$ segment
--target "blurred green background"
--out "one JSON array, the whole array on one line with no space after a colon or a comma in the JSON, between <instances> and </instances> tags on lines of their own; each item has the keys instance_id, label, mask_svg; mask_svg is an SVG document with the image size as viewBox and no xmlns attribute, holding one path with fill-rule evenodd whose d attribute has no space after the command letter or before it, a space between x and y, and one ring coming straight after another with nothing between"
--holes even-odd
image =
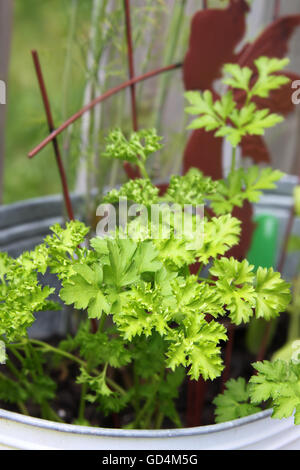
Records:
<instances>
[{"instance_id":1,"label":"blurred green background","mask_svg":"<svg viewBox=\"0 0 300 470\"><path fill-rule=\"evenodd\" d=\"M16 201L60 192L61 188L52 148L50 144L31 161L26 156L48 133L44 109L31 56L31 49L38 49L55 123L57 126L82 107L88 82L92 85L92 93L88 103L95 96L128 78L127 49L125 34L124 9L122 0L14 0L14 11L11 54L8 82L3 203L7 204ZM202 5L202 1L188 0L175 1L163 0L131 0L131 9L133 43L136 74L182 60L187 50L191 17ZM86 188L97 187L100 194L103 184L113 184L125 178L121 166L110 167L101 157L103 138L110 128L120 126L126 133L131 131L129 91L118 94L90 113L90 121L86 135L80 120L59 138L71 189L74 189L80 166L79 158L86 161ZM153 176L162 179L180 171L182 156L187 137L183 95L182 71L178 70L137 85L139 127L156 127L159 134L164 136L165 148L158 156L153 165ZM210 6L225 7L228 2L224 0L211 0ZM87 66L87 56L94 47L94 66ZM98 5L98 16L95 15L95 5Z\"/></svg>"},{"instance_id":2,"label":"blurred green background","mask_svg":"<svg viewBox=\"0 0 300 470\"><path fill-rule=\"evenodd\" d=\"M71 0L58 0L44 1L28 0L15 2L10 68L8 82L5 165L4 180L4 203L9 203L17 200L59 192L60 186L51 146L47 147L33 160L27 159L27 153L47 135L48 131L45 121L45 116L31 55L31 50L36 48L39 52L55 120L58 124L64 118L76 111L81 105L85 76L84 63L80 54L80 47L72 47L71 74L71 83L65 84L64 77L68 44ZM76 32L77 44L83 47L86 40L90 11L90 1L79 1Z\"/></svg>"}]
</instances>

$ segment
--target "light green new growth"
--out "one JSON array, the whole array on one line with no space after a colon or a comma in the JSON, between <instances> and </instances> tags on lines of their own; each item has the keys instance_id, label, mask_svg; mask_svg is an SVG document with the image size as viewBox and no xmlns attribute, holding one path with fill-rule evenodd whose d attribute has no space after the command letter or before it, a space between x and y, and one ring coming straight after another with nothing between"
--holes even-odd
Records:
<instances>
[{"instance_id":1,"label":"light green new growth","mask_svg":"<svg viewBox=\"0 0 300 470\"><path fill-rule=\"evenodd\" d=\"M253 367L257 370L258 374L253 376L250 380L250 392L251 402L255 404L271 400L271 406L273 409L273 418L279 419L291 417L295 413L294 418L295 424L300 424L300 362L289 361L289 362L278 360L274 362L265 361L261 363L255 363Z\"/></svg>"},{"instance_id":2,"label":"light green new growth","mask_svg":"<svg viewBox=\"0 0 300 470\"><path fill-rule=\"evenodd\" d=\"M187 114L200 115L190 123L189 129L198 129L202 128L208 131L214 131L216 137L224 137L235 147L241 142L242 138L248 135L263 135L266 129L274 126L284 120L281 116L271 112L267 109L259 109L253 98L267 98L271 91L278 89L289 81L288 77L277 74L289 63L288 59L281 59L261 57L255 61L256 72L247 67L241 67L237 64L226 64L223 72L229 76L223 78L222 82L231 88L219 99L215 100L211 91L207 90L203 92L191 91L186 92L185 96L190 104L186 109ZM242 105L239 107L237 101Z\"/></svg>"},{"instance_id":3,"label":"light green new growth","mask_svg":"<svg viewBox=\"0 0 300 470\"><path fill-rule=\"evenodd\" d=\"M106 140L106 150L102 155L108 158L117 159L128 162L138 167L143 177L147 179L148 176L145 165L148 157L162 148L161 142L162 138L158 136L155 129L143 130L132 133L128 141L120 129L115 130L111 131Z\"/></svg>"},{"instance_id":4,"label":"light green new growth","mask_svg":"<svg viewBox=\"0 0 300 470\"><path fill-rule=\"evenodd\" d=\"M250 385L246 383L245 378L240 378L236 380L232 379L226 382L226 389L223 394L220 394L212 401L216 407L215 413L216 417L216 423L220 423L237 419L242 418L261 411L261 408L251 403L249 391Z\"/></svg>"}]
</instances>

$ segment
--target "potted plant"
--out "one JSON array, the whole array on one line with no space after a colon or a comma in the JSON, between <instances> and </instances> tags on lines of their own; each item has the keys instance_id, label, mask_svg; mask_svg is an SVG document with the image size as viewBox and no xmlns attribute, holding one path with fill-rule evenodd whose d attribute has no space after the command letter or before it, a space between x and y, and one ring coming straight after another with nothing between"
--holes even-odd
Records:
<instances>
[{"instance_id":1,"label":"potted plant","mask_svg":"<svg viewBox=\"0 0 300 470\"><path fill-rule=\"evenodd\" d=\"M188 113L199 115L190 127L204 127L228 138L233 147L232 167L228 179L215 181L193 168L184 176L172 176L166 192L162 195L149 178L146 164L149 157L162 146L154 129L136 132L127 140L119 129L111 132L106 141L106 157L119 159L137 166L142 176L108 192L97 212L102 217L97 227L97 236L86 237L90 230L80 221L69 222L64 229L55 223L50 234L33 251L25 252L15 260L5 253L0 254L0 359L2 363L0 378L0 399L24 414L0 410L0 442L3 448L131 449L144 448L193 449L276 448L299 440L300 432L291 419L277 422L270 419L271 409L260 411L259 404L268 400L278 418L291 416L296 408L295 422L299 423L299 404L298 387L300 366L296 361L254 364L258 374L252 378L249 385L242 379L227 384L227 391L215 399L217 421L230 420L225 423L189 429L184 427L182 411L175 407L186 375L193 379L215 380L222 372L221 344L227 341L227 324L241 325L254 317L269 320L286 310L291 299L289 285L273 269L260 268L256 271L247 261L225 256L228 250L239 242L241 222L231 215L233 207L242 205L245 200L257 201L263 189L272 188L282 174L269 168L236 169L236 148L244 134L259 135L282 119L279 115L257 109L252 97L266 95L286 82L286 78L278 74L288 61L262 57L256 61L256 81L251 70L237 65L227 65L225 82L233 88L245 90L246 98L243 107L236 107L231 90L214 102L211 92L187 92ZM54 339L48 342L29 338L27 330L34 322L36 312L62 307L52 300L55 289L42 282L46 271L58 277L60 301L74 309L75 332L60 342ZM68 406L73 411L70 417L62 403L65 383L69 387ZM190 268L196 264L198 272L191 274Z\"/></svg>"}]
</instances>

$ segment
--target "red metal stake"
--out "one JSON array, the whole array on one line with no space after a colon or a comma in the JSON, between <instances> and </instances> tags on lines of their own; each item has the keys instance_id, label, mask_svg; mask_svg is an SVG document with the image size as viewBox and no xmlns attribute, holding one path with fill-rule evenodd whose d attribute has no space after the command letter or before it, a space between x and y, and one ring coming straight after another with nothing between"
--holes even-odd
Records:
<instances>
[{"instance_id":1,"label":"red metal stake","mask_svg":"<svg viewBox=\"0 0 300 470\"><path fill-rule=\"evenodd\" d=\"M186 423L188 427L193 427L202 425L202 413L205 401L205 397L207 389L207 381L206 383L202 377L197 382L193 381L188 383L187 413L186 418L187 423Z\"/></svg>"},{"instance_id":2,"label":"red metal stake","mask_svg":"<svg viewBox=\"0 0 300 470\"><path fill-rule=\"evenodd\" d=\"M36 71L42 97L45 109L48 124L50 133L52 133L55 128L48 96L45 83L42 72L38 54L37 50L33 50L32 55ZM61 156L58 142L56 136L52 141L61 180L63 192L64 199L69 219L74 221L74 214L70 197L66 175ZM94 318L91 321L92 332L93 330L94 334L97 330L97 322Z\"/></svg>"},{"instance_id":3,"label":"red metal stake","mask_svg":"<svg viewBox=\"0 0 300 470\"><path fill-rule=\"evenodd\" d=\"M38 54L37 50L33 50L32 53L33 60L36 72L41 93L45 109L48 124L50 133L54 131L55 128L50 105L47 92L45 83L42 72ZM74 215L71 201L69 193L67 180L60 152L58 141L57 141L56 137L52 140L54 149L56 160L58 166L62 187L64 199L69 219L74 221Z\"/></svg>"},{"instance_id":4,"label":"red metal stake","mask_svg":"<svg viewBox=\"0 0 300 470\"><path fill-rule=\"evenodd\" d=\"M225 356L225 367L222 375L221 384L221 393L223 393L225 389L226 383L228 381L230 374L231 363L232 355L234 340L235 327L231 322L227 328L228 332L228 341L226 345Z\"/></svg>"},{"instance_id":5,"label":"red metal stake","mask_svg":"<svg viewBox=\"0 0 300 470\"><path fill-rule=\"evenodd\" d=\"M134 63L133 53L132 34L131 22L130 5L130 0L124 0L125 19L126 29L126 36L128 53L127 55L128 59L129 77L131 79L135 78ZM137 105L136 100L135 84L134 83L130 85L131 105L132 125L134 132L138 131ZM129 178L133 178L140 177L140 172L138 168L134 168L127 162L124 163L124 168Z\"/></svg>"},{"instance_id":6,"label":"red metal stake","mask_svg":"<svg viewBox=\"0 0 300 470\"><path fill-rule=\"evenodd\" d=\"M124 0L125 17L126 27L126 34L128 53L128 55L129 79L133 79L135 75L134 64L133 52L132 37L131 20L130 7L130 0ZM135 84L130 85L131 100L132 118L133 130L138 132L137 106L136 101Z\"/></svg>"},{"instance_id":7,"label":"red metal stake","mask_svg":"<svg viewBox=\"0 0 300 470\"><path fill-rule=\"evenodd\" d=\"M119 85L109 90L100 96L93 100L72 116L61 125L50 133L50 135L44 139L41 143L28 153L28 157L32 158L36 155L45 147L66 129L80 118L84 114L89 111L93 108L99 103L104 101L110 97L132 85L151 78L165 72L171 71L176 69L182 67L182 63L171 64L171 65L153 70L142 75L126 81Z\"/></svg>"}]
</instances>

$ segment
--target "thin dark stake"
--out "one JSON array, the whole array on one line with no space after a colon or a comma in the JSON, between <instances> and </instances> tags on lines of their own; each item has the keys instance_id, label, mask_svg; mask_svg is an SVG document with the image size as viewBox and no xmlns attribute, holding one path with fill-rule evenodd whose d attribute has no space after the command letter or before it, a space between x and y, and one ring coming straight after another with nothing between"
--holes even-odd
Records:
<instances>
[{"instance_id":1,"label":"thin dark stake","mask_svg":"<svg viewBox=\"0 0 300 470\"><path fill-rule=\"evenodd\" d=\"M32 54L33 60L36 72L41 93L46 114L49 130L51 134L55 128L53 119L49 100L45 83L39 59L38 52L33 49ZM74 221L74 214L70 197L66 175L62 160L58 142L56 137L52 139L56 160L58 166L62 187L64 199L69 219Z\"/></svg>"},{"instance_id":2,"label":"thin dark stake","mask_svg":"<svg viewBox=\"0 0 300 470\"><path fill-rule=\"evenodd\" d=\"M129 75L129 79L133 79L135 77L134 62L133 52L132 35L131 21L130 4L130 0L124 0L125 21L126 29L126 36L128 55L127 53L128 61ZM137 109L135 84L133 83L130 87L131 103L132 125L134 132L138 131L138 124ZM131 165L127 162L125 162L124 165L125 170L129 177L132 178L140 176L140 173L138 169L133 169Z\"/></svg>"},{"instance_id":3,"label":"thin dark stake","mask_svg":"<svg viewBox=\"0 0 300 470\"><path fill-rule=\"evenodd\" d=\"M80 118L82 117L82 115L89 111L101 102L102 102L119 92L128 87L132 85L151 78L165 72L171 71L176 69L182 67L182 63L177 63L168 66L153 70L142 75L126 81L119 85L109 90L100 96L91 101L88 105L85 106L79 111L72 116L56 129L52 131L48 137L44 139L41 143L28 153L28 157L32 158L36 155L52 141L66 129Z\"/></svg>"},{"instance_id":4,"label":"thin dark stake","mask_svg":"<svg viewBox=\"0 0 300 470\"><path fill-rule=\"evenodd\" d=\"M130 0L124 0L125 19L126 27L126 35L128 54L128 58L129 78L132 79L135 77L134 60L133 56L132 33L131 23L130 4ZM132 120L133 130L138 132L138 123L137 110L136 95L135 84L133 83L130 87L131 100Z\"/></svg>"},{"instance_id":5,"label":"thin dark stake","mask_svg":"<svg viewBox=\"0 0 300 470\"><path fill-rule=\"evenodd\" d=\"M33 50L32 55L35 68L42 97L46 114L49 130L51 134L55 128L49 100L45 83L42 71L38 54L37 50ZM56 160L58 166L62 187L64 199L69 219L74 221L74 214L70 197L66 175L63 163L61 156L59 145L56 137L52 139ZM92 318L91 323L92 331L95 333L97 330L97 321Z\"/></svg>"}]
</instances>

